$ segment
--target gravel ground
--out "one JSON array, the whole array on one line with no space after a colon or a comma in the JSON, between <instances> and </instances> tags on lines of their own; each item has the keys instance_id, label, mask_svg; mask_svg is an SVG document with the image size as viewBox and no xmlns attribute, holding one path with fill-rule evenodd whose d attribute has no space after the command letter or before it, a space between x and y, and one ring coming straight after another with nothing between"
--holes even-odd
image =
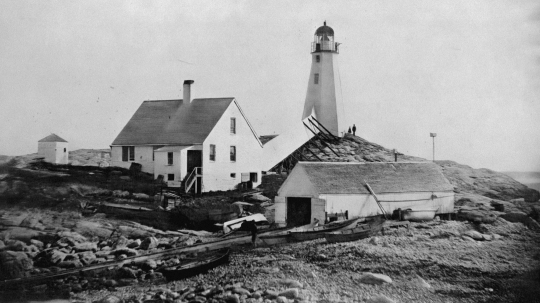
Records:
<instances>
[{"instance_id":1,"label":"gravel ground","mask_svg":"<svg viewBox=\"0 0 540 303\"><path fill-rule=\"evenodd\" d=\"M206 274L175 282L156 282L107 290L78 293L71 296L72 302L114 302L115 296L127 302L336 302L393 302L389 301L373 301L374 297L381 295L396 302L540 302L540 233L528 230L521 223L509 223L499 219L494 225L474 225L466 222L446 221L426 223L412 223L410 230L400 228L372 238L348 243L328 244L323 240L317 240L271 247L235 247L229 265L217 268ZM469 230L476 230L484 234L501 234L501 239L489 241L475 241L460 235ZM391 278L392 283L368 284L360 282L365 272L383 274ZM287 289L292 295L288 298L275 296Z\"/></svg>"}]
</instances>

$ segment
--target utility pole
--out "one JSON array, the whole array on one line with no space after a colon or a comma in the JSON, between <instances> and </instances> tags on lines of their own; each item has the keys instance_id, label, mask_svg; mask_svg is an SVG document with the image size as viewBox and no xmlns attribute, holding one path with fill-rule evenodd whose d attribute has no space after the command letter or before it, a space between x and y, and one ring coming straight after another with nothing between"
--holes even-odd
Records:
<instances>
[{"instance_id":1,"label":"utility pole","mask_svg":"<svg viewBox=\"0 0 540 303\"><path fill-rule=\"evenodd\" d=\"M433 139L433 163L435 160L435 141L436 133L430 133L430 137L434 138Z\"/></svg>"}]
</instances>

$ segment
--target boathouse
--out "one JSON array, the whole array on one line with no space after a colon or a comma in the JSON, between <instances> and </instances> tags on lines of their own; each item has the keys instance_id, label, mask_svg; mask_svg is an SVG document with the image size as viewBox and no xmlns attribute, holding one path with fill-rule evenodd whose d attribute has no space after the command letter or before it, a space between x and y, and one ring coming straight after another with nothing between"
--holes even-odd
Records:
<instances>
[{"instance_id":1,"label":"boathouse","mask_svg":"<svg viewBox=\"0 0 540 303\"><path fill-rule=\"evenodd\" d=\"M390 214L399 208L404 209L435 208L437 214L444 214L451 213L454 208L454 196L453 187L443 174L439 166L431 162L390 162L386 163L378 162L367 163L347 162L299 162L294 168L279 190L275 200L275 222L280 225L297 226L310 223L315 218L322 222L331 221L333 217L341 215L348 218L373 216L382 214L381 206L386 213ZM380 201L379 205L374 196L370 191L367 184Z\"/></svg>"}]
</instances>

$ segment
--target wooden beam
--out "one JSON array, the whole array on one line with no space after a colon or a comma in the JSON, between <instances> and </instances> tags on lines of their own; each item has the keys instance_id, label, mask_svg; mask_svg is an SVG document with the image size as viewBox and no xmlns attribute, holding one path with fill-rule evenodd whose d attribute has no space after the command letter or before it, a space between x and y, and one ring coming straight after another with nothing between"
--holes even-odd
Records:
<instances>
[{"instance_id":1,"label":"wooden beam","mask_svg":"<svg viewBox=\"0 0 540 303\"><path fill-rule=\"evenodd\" d=\"M364 180L364 182L370 193L374 196L375 200L382 212L386 220L387 219L388 219L386 211L384 209L380 203L376 195L368 183Z\"/></svg>"},{"instance_id":2,"label":"wooden beam","mask_svg":"<svg viewBox=\"0 0 540 303\"><path fill-rule=\"evenodd\" d=\"M326 130L327 133L335 139L339 138L334 135L329 131L328 130L323 124L318 121L315 117L311 116L311 118L313 118L322 128Z\"/></svg>"},{"instance_id":3,"label":"wooden beam","mask_svg":"<svg viewBox=\"0 0 540 303\"><path fill-rule=\"evenodd\" d=\"M307 147L305 147L308 151L312 153L313 155L314 156L320 161L322 162L322 158L321 160L312 150Z\"/></svg>"}]
</instances>

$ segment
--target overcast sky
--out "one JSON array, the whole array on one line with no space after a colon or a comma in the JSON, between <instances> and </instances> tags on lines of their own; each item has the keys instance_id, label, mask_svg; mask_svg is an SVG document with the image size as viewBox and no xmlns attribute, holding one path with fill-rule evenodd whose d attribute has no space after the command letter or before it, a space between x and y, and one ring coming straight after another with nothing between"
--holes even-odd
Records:
<instances>
[{"instance_id":1,"label":"overcast sky","mask_svg":"<svg viewBox=\"0 0 540 303\"><path fill-rule=\"evenodd\" d=\"M339 61L347 124L358 126L357 134L366 139L410 155L432 158L432 143L429 133L436 132L436 159L449 159L478 168L483 167L498 170L540 171L540 5L539 1L480 0L305 1L1 1L0 6L0 154L17 155L37 152L37 140L53 132L70 142L70 149L89 148L107 148L144 100L182 98L182 84L185 79L194 79L192 97L236 97L259 135L286 132L288 121L301 119L311 63L310 48L314 32L325 21L334 29L336 41L341 42Z\"/></svg>"}]
</instances>

